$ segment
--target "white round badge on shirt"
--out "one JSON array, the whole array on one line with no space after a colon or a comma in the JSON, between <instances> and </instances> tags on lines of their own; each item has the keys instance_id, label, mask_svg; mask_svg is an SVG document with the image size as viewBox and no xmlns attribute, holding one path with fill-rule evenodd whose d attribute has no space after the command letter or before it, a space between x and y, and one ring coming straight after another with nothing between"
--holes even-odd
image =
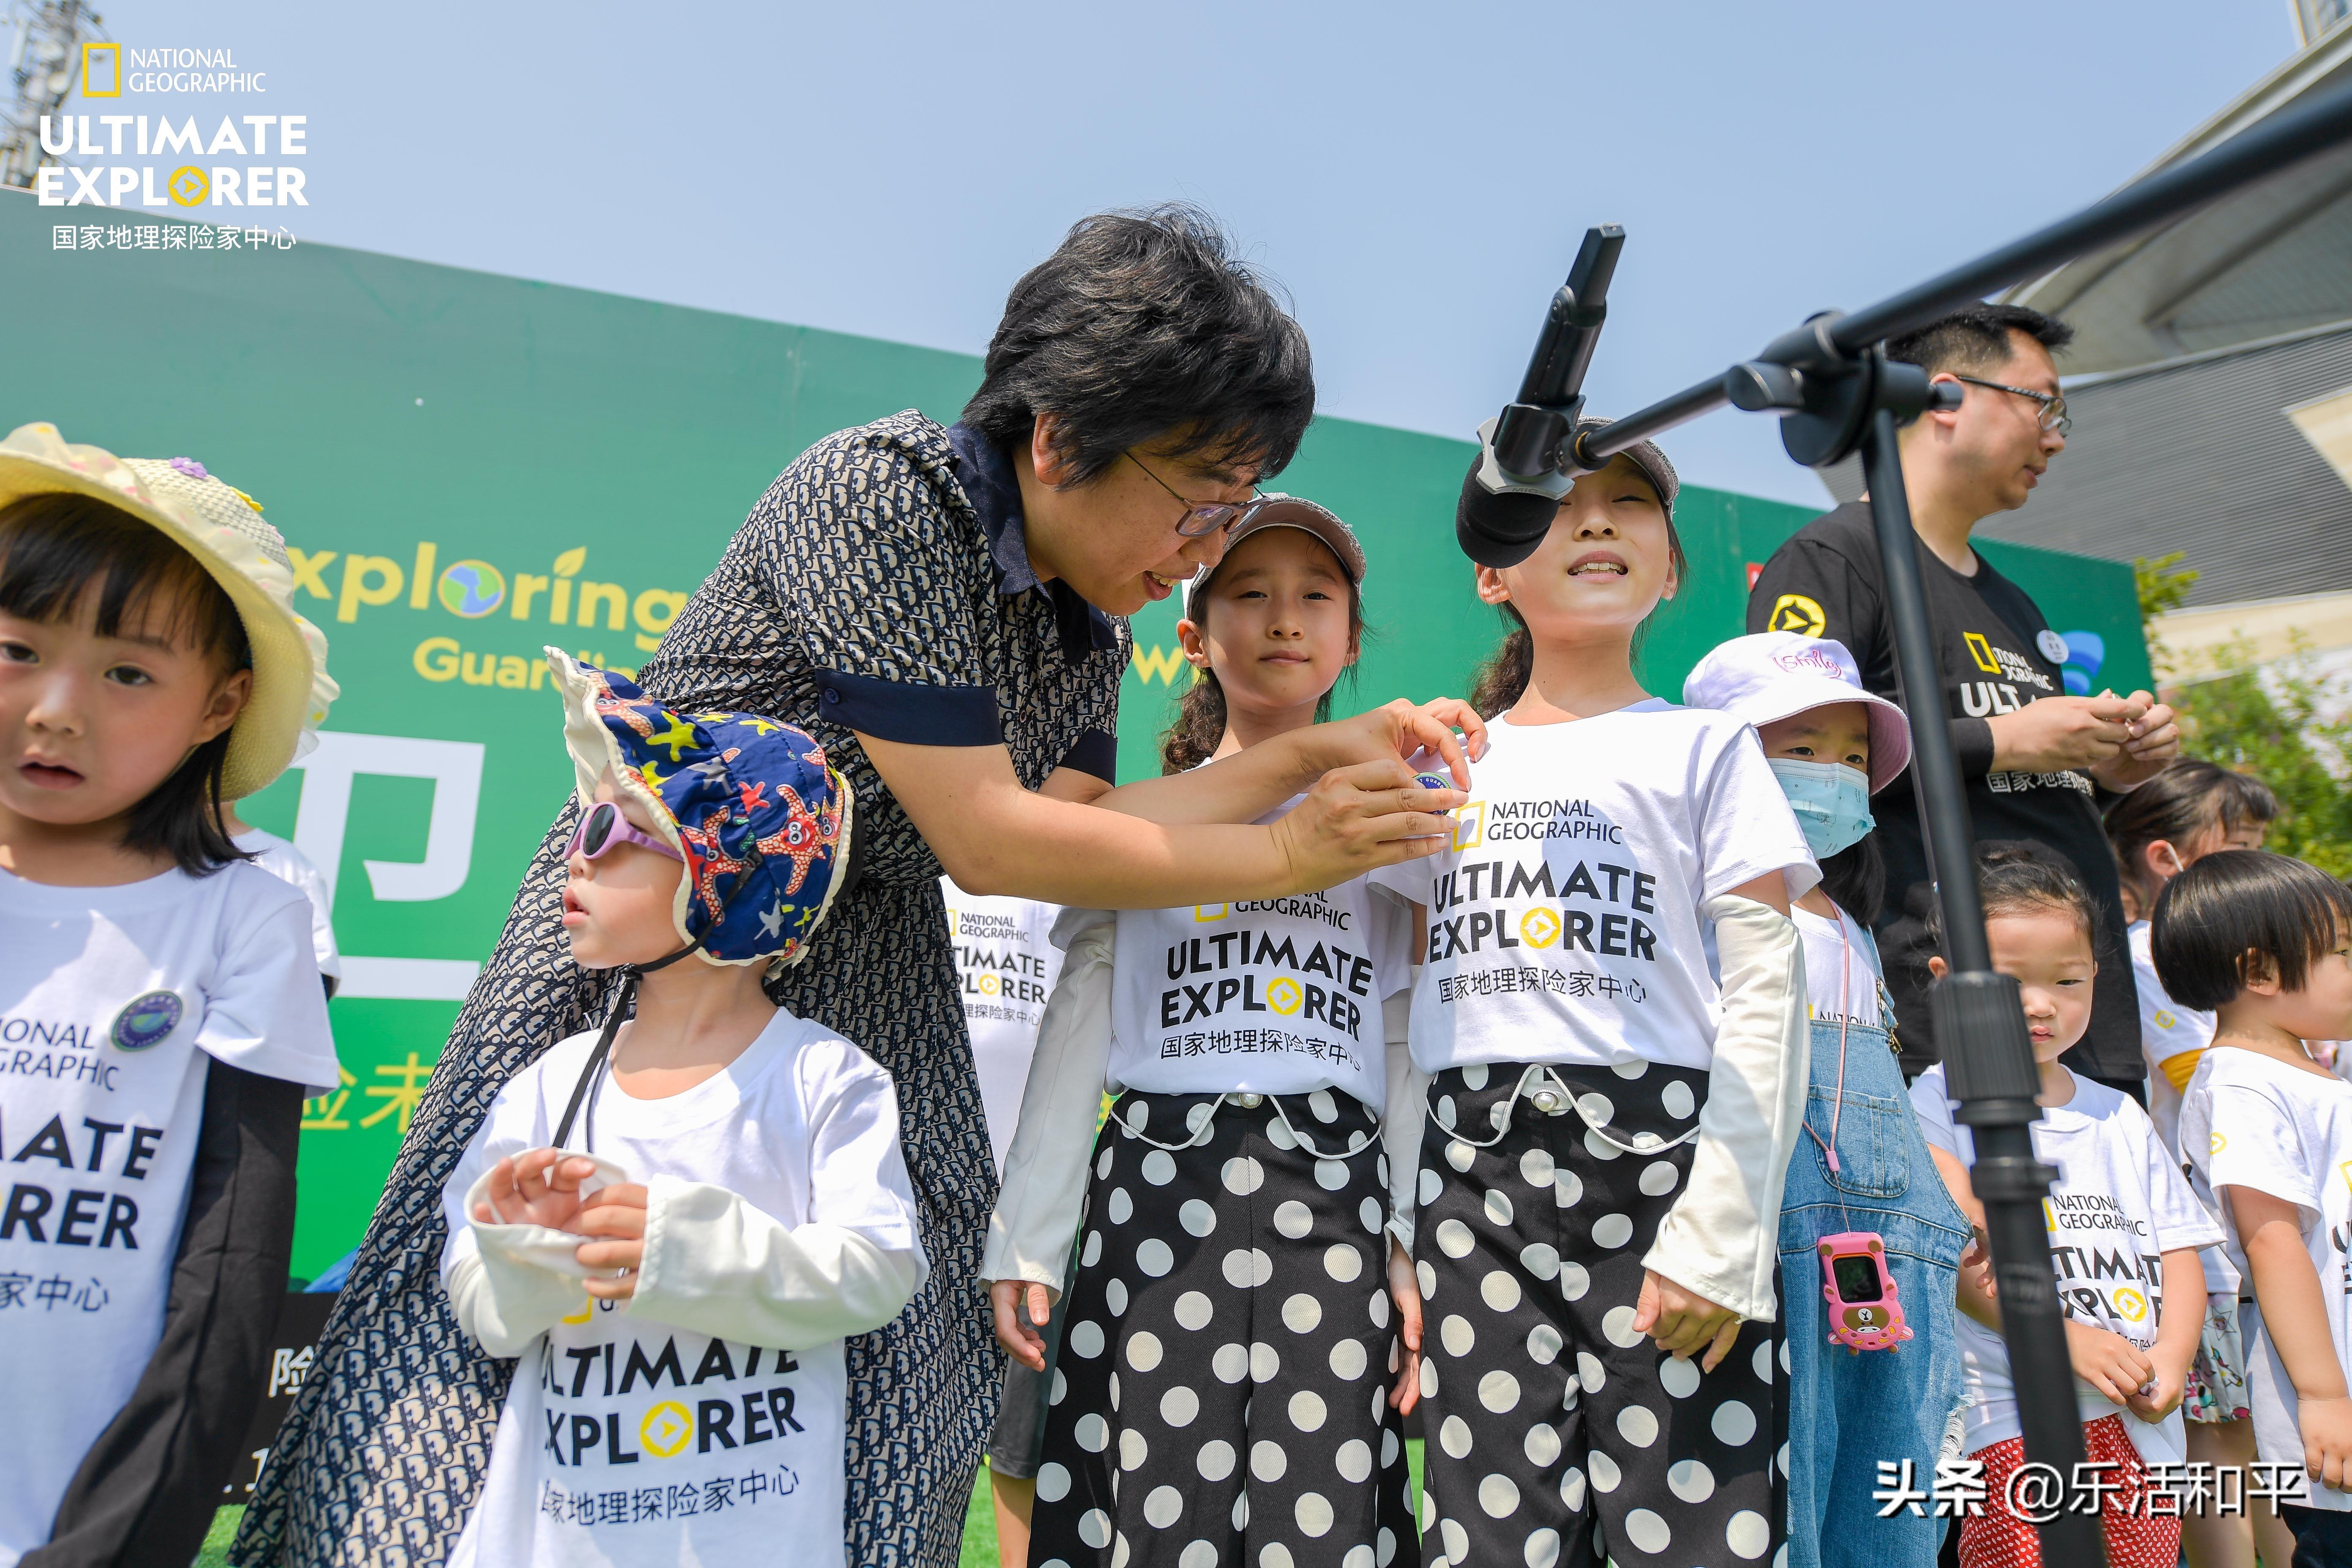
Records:
<instances>
[{"instance_id":1,"label":"white round badge on shirt","mask_svg":"<svg viewBox=\"0 0 2352 1568\"><path fill-rule=\"evenodd\" d=\"M2037 634L2037 647L2051 661L2063 665L2070 658L2070 650L2063 637L2054 631L2046 627Z\"/></svg>"}]
</instances>

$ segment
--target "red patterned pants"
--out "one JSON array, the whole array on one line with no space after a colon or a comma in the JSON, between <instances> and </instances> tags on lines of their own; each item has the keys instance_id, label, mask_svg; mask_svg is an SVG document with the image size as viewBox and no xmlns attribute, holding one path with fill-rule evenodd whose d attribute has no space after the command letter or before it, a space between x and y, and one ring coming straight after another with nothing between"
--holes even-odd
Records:
<instances>
[{"instance_id":1,"label":"red patterned pants","mask_svg":"<svg viewBox=\"0 0 2352 1568\"><path fill-rule=\"evenodd\" d=\"M2088 1461L2113 1466L2106 1473L2115 1489L2102 1499L2102 1523L2109 1568L2173 1568L2179 1562L2181 1531L2179 1517L2152 1510L2160 1495L2148 1486L2143 1467L2120 1415L2109 1415L2084 1424ZM1984 1462L1985 1513L1964 1521L1959 1545L1960 1568L2040 1568L2042 1559L2035 1528L2009 1510L2009 1485L2024 1461L2022 1439L2012 1437L1971 1455Z\"/></svg>"}]
</instances>

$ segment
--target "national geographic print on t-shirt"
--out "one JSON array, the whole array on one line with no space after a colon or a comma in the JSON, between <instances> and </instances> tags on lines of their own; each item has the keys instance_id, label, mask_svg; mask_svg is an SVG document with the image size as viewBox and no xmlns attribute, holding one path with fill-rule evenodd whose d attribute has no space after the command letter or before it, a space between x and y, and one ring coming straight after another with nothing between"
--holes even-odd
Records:
<instances>
[{"instance_id":1,"label":"national geographic print on t-shirt","mask_svg":"<svg viewBox=\"0 0 2352 1568\"><path fill-rule=\"evenodd\" d=\"M1372 873L1375 884L1426 910L1425 970L1414 991L1412 1036L1415 1064L1426 1072L1484 1063L1538 1062L1614 1065L1639 1059L1705 1070L1712 1059L1718 994L1700 907L1708 898L1783 871L1792 896L1818 879L1801 834L1749 728L1726 715L1650 700L1599 717L1536 727L1495 721L1445 852Z\"/></svg>"},{"instance_id":2,"label":"national geographic print on t-shirt","mask_svg":"<svg viewBox=\"0 0 2352 1568\"><path fill-rule=\"evenodd\" d=\"M964 1009L995 1158L1000 1173L1015 1129L1027 1076L1045 1005L1060 972L1063 955L1048 940L1059 906L1013 897L971 895L943 876L940 884Z\"/></svg>"},{"instance_id":3,"label":"national geographic print on t-shirt","mask_svg":"<svg viewBox=\"0 0 2352 1568\"><path fill-rule=\"evenodd\" d=\"M1111 1080L1121 1087L1167 1093L1246 1091L1294 1095L1322 1088L1339 1089L1378 1110L1385 1087L1381 1001L1409 983L1409 916L1391 900L1376 897L1360 879L1328 890L1282 898L1120 912L1117 926Z\"/></svg>"}]
</instances>

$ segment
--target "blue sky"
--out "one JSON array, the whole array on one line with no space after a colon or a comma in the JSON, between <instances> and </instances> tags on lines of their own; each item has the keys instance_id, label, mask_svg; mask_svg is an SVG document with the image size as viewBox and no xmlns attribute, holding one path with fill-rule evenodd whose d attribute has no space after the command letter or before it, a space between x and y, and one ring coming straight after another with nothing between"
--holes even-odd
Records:
<instances>
[{"instance_id":1,"label":"blue sky","mask_svg":"<svg viewBox=\"0 0 2352 1568\"><path fill-rule=\"evenodd\" d=\"M1622 411L1710 373L1818 308L1858 305L2090 201L2122 182L2293 50L2286 0L1923 4L1355 5L756 5L723 0L693 7L416 1L394 8L268 0L108 0L108 31L128 46L226 48L268 79L263 96L122 100L123 112L305 114L310 207L275 214L302 238L977 353L1010 286L1086 210L1181 197L1214 211L1292 296L1314 345L1325 413L1464 436L1514 390L1543 307L1589 223L1621 221L1631 233L1590 392L1599 411ZM1669 438L1669 450L1696 481L1809 502L1822 496L1763 421L1721 413Z\"/></svg>"}]
</instances>

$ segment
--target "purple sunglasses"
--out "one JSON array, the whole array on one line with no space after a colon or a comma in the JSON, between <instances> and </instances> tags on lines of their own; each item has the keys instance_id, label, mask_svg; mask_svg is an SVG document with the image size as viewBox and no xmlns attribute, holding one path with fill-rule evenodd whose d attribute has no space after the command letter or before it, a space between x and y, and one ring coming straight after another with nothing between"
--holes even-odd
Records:
<instances>
[{"instance_id":1,"label":"purple sunglasses","mask_svg":"<svg viewBox=\"0 0 2352 1568\"><path fill-rule=\"evenodd\" d=\"M622 843L633 844L681 862L684 858L677 849L631 826L617 805L604 801L592 805L577 825L565 852L566 860L575 856L591 860L599 858Z\"/></svg>"}]
</instances>

